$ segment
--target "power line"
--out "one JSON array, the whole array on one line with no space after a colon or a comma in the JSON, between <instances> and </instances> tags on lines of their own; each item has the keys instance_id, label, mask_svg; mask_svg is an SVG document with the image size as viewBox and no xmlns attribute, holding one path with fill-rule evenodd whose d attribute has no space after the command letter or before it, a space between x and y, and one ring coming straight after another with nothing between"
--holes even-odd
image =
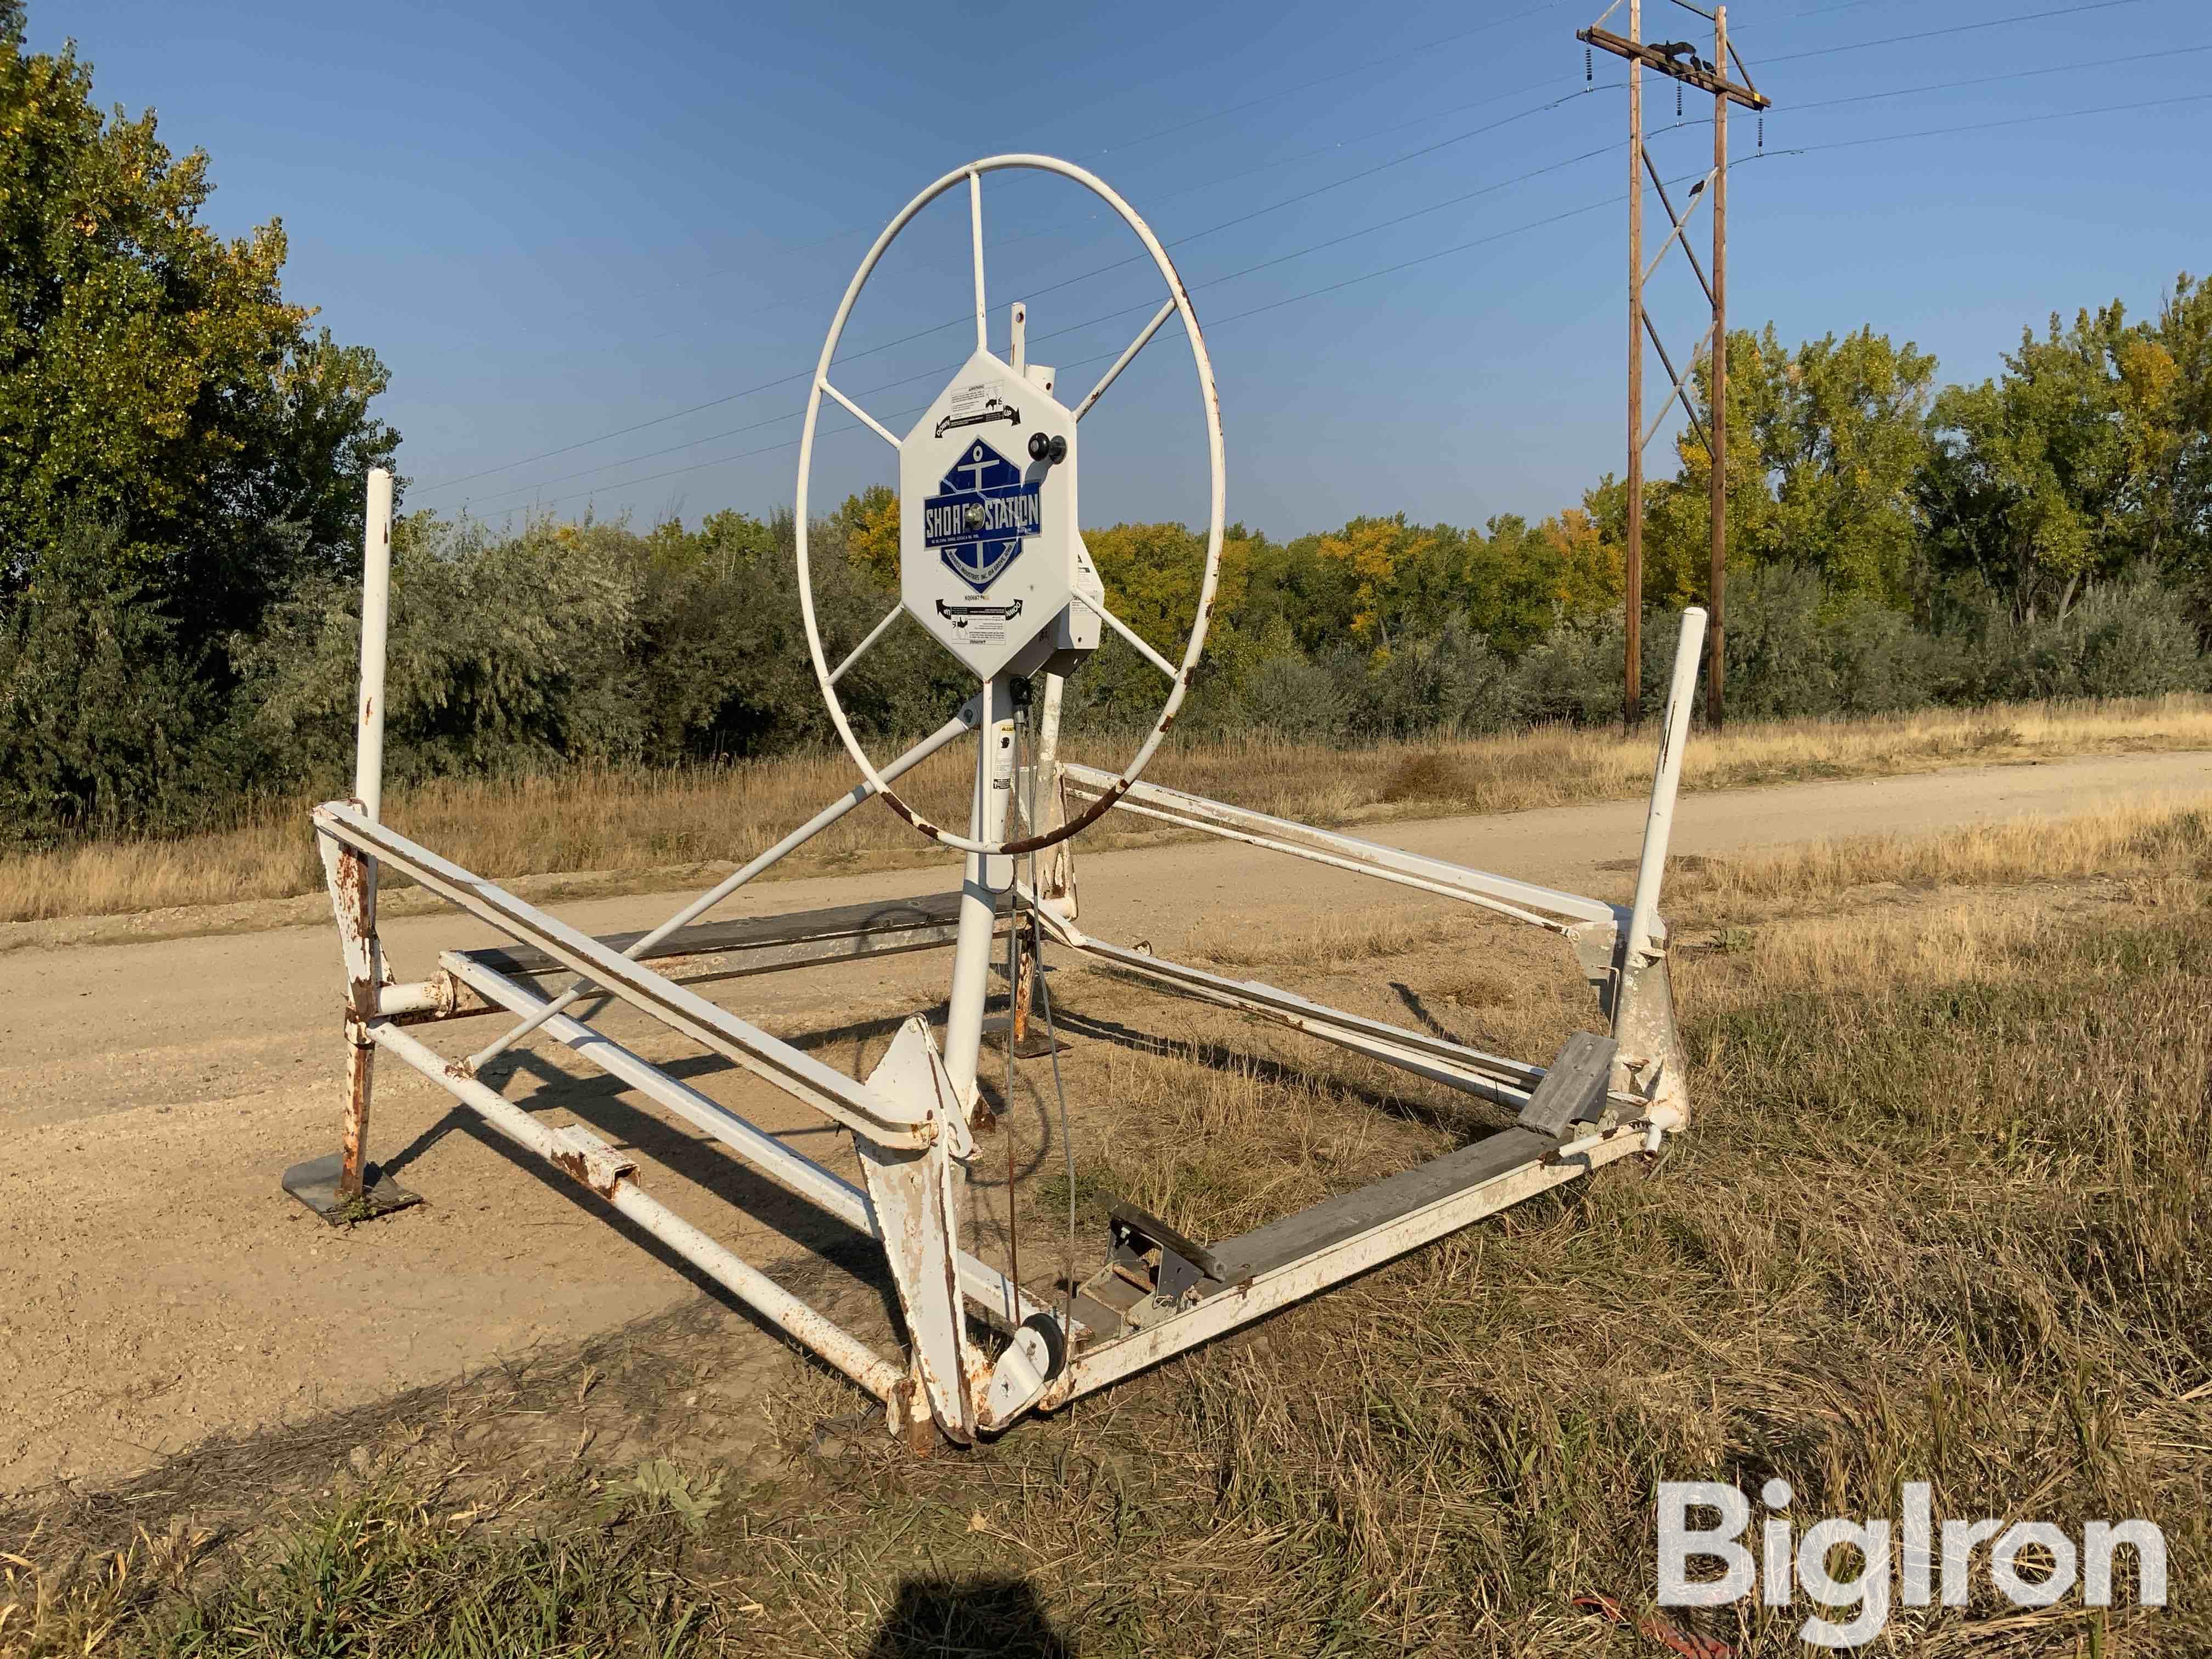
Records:
<instances>
[{"instance_id":1,"label":"power line","mask_svg":"<svg viewBox=\"0 0 2212 1659\"><path fill-rule=\"evenodd\" d=\"M672 413L535 454L514 462L501 465L417 487L414 493L417 495L436 493L497 472L530 465L536 461L550 459L617 437L626 435L726 404L757 392L768 390L805 377L805 370L777 378L745 389L701 403ZM1431 52L1440 46L1486 32L1490 29L1550 9L1558 0L1545 0L1545 3L1533 6L1504 19L1433 41L1400 53L1373 60L1363 65L1267 94L1227 110L1215 112L1175 127L1169 128L1107 149L1086 152L1091 155L1103 155L1193 126L1269 101L1276 98L1291 94L1330 81L1340 79L1405 58ZM845 230L833 232L817 240L801 245L803 249L817 246L846 234L854 234L852 227ZM1450 113L1456 110L1480 106L1483 103L1498 101L1501 98L1515 95L1512 91L1491 99L1474 100L1468 104L1457 106L1439 113ZM1210 182L1218 184L1244 176L1249 173L1266 170L1262 167L1245 170ZM1557 77L1518 90L1533 91L1559 83ZM773 301L756 308L750 314L757 314L787 303L784 301ZM872 349L887 349L898 344L905 343L919 336L908 336ZM1309 155L1328 153L1328 149L1341 148L1344 143L1360 141L1355 139L1340 141L1337 145L1310 152ZM1404 123L1396 127L1381 129L1367 137L1379 136L1413 123ZM1289 161L1267 165L1289 165ZM1025 238L1008 238L1008 242ZM1202 185L1185 188L1204 188ZM1293 157L1291 161L1307 158ZM1083 221L1069 222L1071 226Z\"/></svg>"},{"instance_id":2,"label":"power line","mask_svg":"<svg viewBox=\"0 0 2212 1659\"><path fill-rule=\"evenodd\" d=\"M1478 27L1346 70L1261 95L1121 143L1088 152L1094 155L1107 155L1241 112L1268 102L1409 58L1420 55L1555 8L1559 0L1547 0Z\"/></svg>"},{"instance_id":3,"label":"power line","mask_svg":"<svg viewBox=\"0 0 2212 1659\"><path fill-rule=\"evenodd\" d=\"M1510 187L1577 163L1613 153L1614 147L1607 144L1418 208L1392 218L1189 284L1194 290L1214 287ZM650 459L795 417L796 411L787 411L754 422L601 466L495 493L493 500ZM1033 345L1152 308L1152 301L1148 301L1030 337ZM957 362L858 391L852 395L863 398L915 381L951 372ZM1708 123L1698 118L1659 130L1662 132ZM970 319L965 314L953 322L963 324Z\"/></svg>"},{"instance_id":4,"label":"power line","mask_svg":"<svg viewBox=\"0 0 2212 1659\"><path fill-rule=\"evenodd\" d=\"M548 450L511 462L501 464L419 488L416 493L418 496L438 493L502 471L510 471L546 459L552 459L620 437L629 435L715 408L721 407L746 397L806 379L810 371L803 369L779 376L674 411ZM2142 3L2143 0L2093 0L2089 3L2028 14L2024 14L1975 23L1961 25L1908 35L1887 38L1877 40L1852 43L1768 58L1769 63L1783 62L1802 58L1830 54L1847 51L1887 45L2007 25L2109 9L2119 6ZM1366 177L1392 167L1403 164L1487 131L1493 130L1503 122L1474 130L1423 148L1361 172L1317 187L1314 190L1285 198L1267 208L1188 234L1172 242L1169 246L1179 246L1186 242L1249 220L1267 212L1275 211ZM891 349L965 321L964 316L904 335L840 359L841 362L850 362ZM1098 270L1037 291L1041 293L1054 291L1094 275L1120 268L1132 263L1133 259L1123 259ZM1520 119L1529 114L1539 113L1549 109L1558 107L1567 100L1554 101L1529 111L1521 112L1506 120ZM656 453L668 453L702 442L713 441L710 437L693 441ZM1540 6L1498 21L1510 21L1545 9ZM1829 104L1856 100L1824 100L1822 104L1804 106L1801 107L1820 107ZM1522 90L1536 90L1553 82L1543 82ZM501 494L517 493L520 489L541 486L523 486ZM1877 94L1863 95L1868 98L1899 94ZM1433 49L1433 43L1431 46L1412 49L1416 52ZM1856 142L1885 142L1880 138ZM750 428L731 428L732 433ZM619 462L609 465L628 465L631 463ZM1966 85L1972 82L1958 82L1952 85ZM2115 58L2114 62L2132 61ZM1455 36L1447 39L1455 40L1462 37ZM561 482L557 479L542 482ZM2193 52L2202 48L2188 48ZM1783 153L1769 151L1765 154ZM1993 80L2004 77L1989 77ZM1230 177L1243 176L1238 173ZM731 435L726 433L716 435ZM764 310L773 307L758 308ZM2148 54L2154 56L2166 54ZM1390 60L1374 60L1379 62Z\"/></svg>"},{"instance_id":5,"label":"power line","mask_svg":"<svg viewBox=\"0 0 2212 1659\"><path fill-rule=\"evenodd\" d=\"M1336 246L1388 229L1427 215L1525 182L1579 162L1612 153L1615 146L1607 145L1439 201L1376 223L1218 276L1189 284L1194 291L1215 287ZM1747 161L1808 155L1826 149L1955 134L2004 126L2146 108L2180 102L2198 101L2212 97L2212 93L2170 99L2143 100L2080 110L2051 112L1905 133L1885 135L1768 150ZM609 471L672 454L704 443L774 425L781 421L796 418L798 412L788 410L745 425L696 439L659 451L629 458L583 471L518 487L491 498L523 494L599 471ZM1111 312L1031 337L1037 343L1073 333L1152 308L1148 302ZM1262 311L1331 292L1375 276L1386 275L1407 266L1400 264L1350 279L1346 282L1304 292L1257 309ZM862 390L854 395L864 398L951 371L957 364L927 370ZM635 483L650 482L698 468L686 467L636 480L619 481L608 488L625 489ZM767 449L750 451L699 465L714 465L791 446L787 443L772 446ZM1672 131L1710 124L1703 119L1691 119L1654 131L1654 137ZM1217 324L1237 320L1246 315L1258 314L1258 311L1237 313L1217 320ZM1479 239L1474 242L1459 245L1445 252L1462 251L1492 239ZM1066 367L1075 367L1115 355L1108 352L1098 358L1080 360ZM2212 51L2212 45L2180 49L2191 52ZM1586 208L1573 210L1560 217L1572 216L1595 209ZM1549 219L1534 222L1528 228L1538 228L1557 221ZM1443 254L1423 256L1407 264L1417 264ZM1933 88L1899 90L1904 91L1943 89ZM564 501L576 498L574 495L555 499ZM964 323L965 317L954 320ZM1880 94L1867 96L1894 95ZM1684 178L1698 176L1686 173Z\"/></svg>"},{"instance_id":6,"label":"power line","mask_svg":"<svg viewBox=\"0 0 2212 1659\"><path fill-rule=\"evenodd\" d=\"M1395 274L1611 206L1626 198L1620 194L1306 290L1214 319L1208 326L1217 328ZM2072 118L2212 100L2210 92L1903 133L1883 135L1766 151L1749 160L1778 160L1829 149L1950 135L2033 122ZM793 440L604 486L611 489L624 489L797 447L799 440ZM551 507L599 493L596 488L535 503L538 507ZM1066 367L1105 361L1119 353L1103 352ZM825 431L823 437L865 429L857 423ZM1692 171L1665 180L1670 186L1702 175ZM921 405L889 416L896 421L920 412Z\"/></svg>"},{"instance_id":7,"label":"power line","mask_svg":"<svg viewBox=\"0 0 2212 1659\"><path fill-rule=\"evenodd\" d=\"M1871 40L1844 44L1778 55L1765 55L1761 61L1765 65L1913 41L2142 3L2146 0L2091 0L2091 3L2033 13L2019 15Z\"/></svg>"},{"instance_id":8,"label":"power line","mask_svg":"<svg viewBox=\"0 0 2212 1659\"><path fill-rule=\"evenodd\" d=\"M1587 87L1566 96L1457 134L1231 219L1171 240L1164 245L1172 248L1293 205L1424 157L1535 114L1544 113L1598 89ZM568 453L717 407L765 390L806 379L811 371L799 370L678 410L526 458L422 487L416 495L434 494L477 479ZM846 363L879 353L968 321L969 313L838 359ZM1140 261L1146 257L1140 252L1033 291L1037 295L1050 293Z\"/></svg>"},{"instance_id":9,"label":"power line","mask_svg":"<svg viewBox=\"0 0 2212 1659\"><path fill-rule=\"evenodd\" d=\"M1428 253L1216 319L1206 326L1217 328L1328 294L1598 210L1623 199L1617 195ZM605 486L614 489L627 489L798 447L797 438ZM599 493L596 488L532 504L548 507ZM1075 368L1110 360L1120 354L1111 349L1062 367ZM866 430L857 422L824 431L822 437ZM895 413L886 419L893 421L917 415L928 406L925 404ZM1667 182L1675 185L1699 175L1686 173ZM1160 338L1182 337L1179 331L1172 336L1164 332ZM1132 309L1150 309L1149 305Z\"/></svg>"},{"instance_id":10,"label":"power line","mask_svg":"<svg viewBox=\"0 0 2212 1659\"><path fill-rule=\"evenodd\" d=\"M1793 105L1793 108L1802 110L1893 97L1950 90L2010 80L2029 78L2074 70L2118 65L2152 59L2175 57L2212 51L2212 43L2171 49L2155 52L2136 54L2101 60L2073 63L2010 72L1996 76L1976 77L1916 87L1895 88L1845 97ZM1194 287L1207 287L1228 281L1320 251L1333 246L1401 224L1413 219L1532 179L1600 154L1610 153L1609 147L1606 149L1587 152L1475 190L1447 198L1375 225L1278 256L1255 265L1198 283ZM762 420L704 435L659 450L627 458L576 473L573 473L497 492L491 499L497 500L506 496L524 495L550 483L565 483L573 478L590 476L593 472L608 471L680 453L684 450L773 425L779 420L795 418L795 411L786 411ZM1055 335L1067 333L1127 314L1128 310L1119 311L1054 331ZM855 394L862 397L924 377L917 374L863 391ZM1796 154L1820 147L1798 146L1787 150L1769 151L1765 154ZM968 320L964 315L939 326L948 327ZM1700 120L1679 123L1677 126L1692 126L1705 124ZM1674 127L1657 129L1652 136L1656 137ZM1601 83L1601 89L1616 87L1619 83ZM1231 221L1212 228L1218 229L1238 222ZM1862 142L1887 142L1887 139L1877 138ZM1054 336L1042 335L1036 337L1040 341ZM1192 233L1193 237L1210 233ZM804 374L787 378L804 379ZM1417 151L1411 154L1415 156L1425 152ZM1330 185L1320 187L1324 190L1335 187ZM904 337L908 341L917 337ZM1457 140L1445 140L1447 144ZM1127 310L1139 309L1143 307L1132 307ZM1052 291L1045 289L1039 293ZM1462 138L1472 135L1459 135ZM1548 108L1554 106L1547 105L1542 107ZM2039 119L2046 118L2021 118ZM1352 179L1361 176L1354 174ZM1532 111L1521 113L1538 112Z\"/></svg>"},{"instance_id":11,"label":"power line","mask_svg":"<svg viewBox=\"0 0 2212 1659\"><path fill-rule=\"evenodd\" d=\"M1147 202L1165 201L1334 153L1368 140L1430 124L1447 116L1491 105L1522 94L1544 91L1571 82L1572 76L1559 76L1483 98L1450 106L1418 117L1341 137L1329 143L1164 191L1146 192ZM1103 210L987 241L987 248L1000 247L1094 222L1105 216ZM1607 82L1605 87L1626 84Z\"/></svg>"},{"instance_id":12,"label":"power line","mask_svg":"<svg viewBox=\"0 0 2212 1659\"><path fill-rule=\"evenodd\" d=\"M1346 136L1328 143L1209 178L1197 179L1163 191L1145 190L1146 200L1158 204L1333 154L1371 139L1431 124L1452 114L1489 106L1523 94L1542 92L1571 82L1572 76L1559 76L1432 111L1420 116ZM1006 235L987 233L986 252L1100 222L1109 216L1102 210L1034 226ZM632 341L654 340L684 331L690 323L677 322L625 336ZM775 310L798 309L798 301L775 298L744 314L757 317ZM694 288L719 276L749 267L740 265L714 269L683 284ZM850 233L838 232L825 239L795 245L791 252L804 252ZM437 491L465 479L454 479L418 487L417 493ZM947 269L942 262L929 268Z\"/></svg>"},{"instance_id":13,"label":"power line","mask_svg":"<svg viewBox=\"0 0 2212 1659\"><path fill-rule=\"evenodd\" d=\"M1553 8L1560 0L1540 0L1539 3L1508 16L1373 59L1346 70L1265 94L1237 105L1121 143L1075 153L1081 156L1103 156L1301 92L1426 53ZM848 236L866 234L869 227L848 225L796 246L793 251L808 251ZM1170 77L1158 75L1140 85L1152 85Z\"/></svg>"},{"instance_id":14,"label":"power line","mask_svg":"<svg viewBox=\"0 0 2212 1659\"><path fill-rule=\"evenodd\" d=\"M1753 155L1747 161L1809 154L1832 149L1959 134L2035 123L2144 109L2212 100L2212 91L2159 99L2138 100L2087 108L2015 117L1940 128L1827 142L1817 144L1771 149Z\"/></svg>"},{"instance_id":15,"label":"power line","mask_svg":"<svg viewBox=\"0 0 2212 1659\"><path fill-rule=\"evenodd\" d=\"M2085 60L1934 84L1810 101L1792 101L1792 112L1927 92L1945 91L2003 82L2172 58L2212 51L2210 43L2095 60Z\"/></svg>"}]
</instances>

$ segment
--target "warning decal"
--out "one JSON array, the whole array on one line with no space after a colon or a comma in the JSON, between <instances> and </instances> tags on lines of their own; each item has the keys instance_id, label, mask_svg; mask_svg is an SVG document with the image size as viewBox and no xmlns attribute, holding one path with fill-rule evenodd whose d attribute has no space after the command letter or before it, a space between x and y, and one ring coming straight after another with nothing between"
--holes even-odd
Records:
<instances>
[{"instance_id":1,"label":"warning decal","mask_svg":"<svg viewBox=\"0 0 2212 1659\"><path fill-rule=\"evenodd\" d=\"M978 594L986 591L1020 554L1023 538L1036 534L1042 522L1038 485L1024 482L1023 471L978 439L970 442L940 481L939 492L923 501L924 545L937 550L945 566Z\"/></svg>"}]
</instances>

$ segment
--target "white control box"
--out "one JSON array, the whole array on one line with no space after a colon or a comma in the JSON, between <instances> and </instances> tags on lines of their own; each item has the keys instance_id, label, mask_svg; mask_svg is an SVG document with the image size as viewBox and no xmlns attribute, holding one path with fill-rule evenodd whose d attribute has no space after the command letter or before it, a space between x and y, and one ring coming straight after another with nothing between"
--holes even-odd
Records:
<instances>
[{"instance_id":1,"label":"white control box","mask_svg":"<svg viewBox=\"0 0 2212 1659\"><path fill-rule=\"evenodd\" d=\"M978 349L938 397L900 446L901 595L908 611L981 679L1009 671L1027 675L1048 665L1061 673L1098 643L1098 617L1076 597L1101 599L1103 593L1078 531L1077 422L1043 387L988 352Z\"/></svg>"}]
</instances>

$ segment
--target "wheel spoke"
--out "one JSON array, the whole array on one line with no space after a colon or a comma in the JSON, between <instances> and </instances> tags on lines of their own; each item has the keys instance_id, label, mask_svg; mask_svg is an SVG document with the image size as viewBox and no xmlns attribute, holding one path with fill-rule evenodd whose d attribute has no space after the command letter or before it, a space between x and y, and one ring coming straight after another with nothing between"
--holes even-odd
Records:
<instances>
[{"instance_id":1,"label":"wheel spoke","mask_svg":"<svg viewBox=\"0 0 2212 1659\"><path fill-rule=\"evenodd\" d=\"M817 382L821 389L896 449L901 447L901 440L823 377Z\"/></svg>"},{"instance_id":2,"label":"wheel spoke","mask_svg":"<svg viewBox=\"0 0 2212 1659\"><path fill-rule=\"evenodd\" d=\"M1176 301L1171 297L1158 310L1073 411L1073 417L1079 422L1176 310Z\"/></svg>"},{"instance_id":3,"label":"wheel spoke","mask_svg":"<svg viewBox=\"0 0 2212 1659\"><path fill-rule=\"evenodd\" d=\"M1106 623L1171 681L1178 678L1180 671L1103 605L1079 593L1075 598L1101 617Z\"/></svg>"},{"instance_id":4,"label":"wheel spoke","mask_svg":"<svg viewBox=\"0 0 2212 1659\"><path fill-rule=\"evenodd\" d=\"M988 350L988 324L980 175L971 170L969 175L977 350Z\"/></svg>"},{"instance_id":5,"label":"wheel spoke","mask_svg":"<svg viewBox=\"0 0 2212 1659\"><path fill-rule=\"evenodd\" d=\"M892 625L904 611L903 603L895 605L848 654L829 676L831 685L838 683L860 659Z\"/></svg>"}]
</instances>

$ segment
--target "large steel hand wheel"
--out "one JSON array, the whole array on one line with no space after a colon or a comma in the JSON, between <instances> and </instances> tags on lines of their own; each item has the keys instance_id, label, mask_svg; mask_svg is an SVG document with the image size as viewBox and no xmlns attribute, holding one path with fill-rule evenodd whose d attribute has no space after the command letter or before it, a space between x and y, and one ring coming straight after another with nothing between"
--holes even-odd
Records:
<instances>
[{"instance_id":1,"label":"large steel hand wheel","mask_svg":"<svg viewBox=\"0 0 2212 1659\"><path fill-rule=\"evenodd\" d=\"M1041 155L1006 155L980 159L930 184L891 220L860 261L831 323L812 379L800 447L795 501L795 538L800 601L811 659L835 728L865 780L898 814L938 843L988 858L1029 853L1066 841L1111 808L1143 773L1174 720L1201 654L1217 586L1224 526L1224 459L1216 388L1199 324L1173 263L1147 224L1108 185L1082 167ZM1036 655L1055 626L1063 640L1103 623L1117 633L1168 678L1170 690L1147 736L1112 784L1083 813L1040 835L994 840L961 835L929 822L897 795L855 737L836 684L904 610L973 671L981 684L983 741L988 742L1004 676ZM1208 534L1197 609L1179 665L1152 647L1110 611L1081 544L1075 517L1075 425L1170 316L1179 316L1190 346L1206 430L1211 480ZM1020 167L1072 179L1110 206L1142 243L1164 281L1170 296L1079 404L1070 410L988 350L981 181L984 173ZM927 204L965 181L969 191L976 350L903 441L830 384L828 374L853 306L890 245ZM824 393L901 452L902 601L834 670L825 657L811 590L808 524L812 451ZM1019 437L1030 427L1025 446L1009 460L993 446ZM1000 588L1000 578L1024 557L1018 580Z\"/></svg>"}]
</instances>

